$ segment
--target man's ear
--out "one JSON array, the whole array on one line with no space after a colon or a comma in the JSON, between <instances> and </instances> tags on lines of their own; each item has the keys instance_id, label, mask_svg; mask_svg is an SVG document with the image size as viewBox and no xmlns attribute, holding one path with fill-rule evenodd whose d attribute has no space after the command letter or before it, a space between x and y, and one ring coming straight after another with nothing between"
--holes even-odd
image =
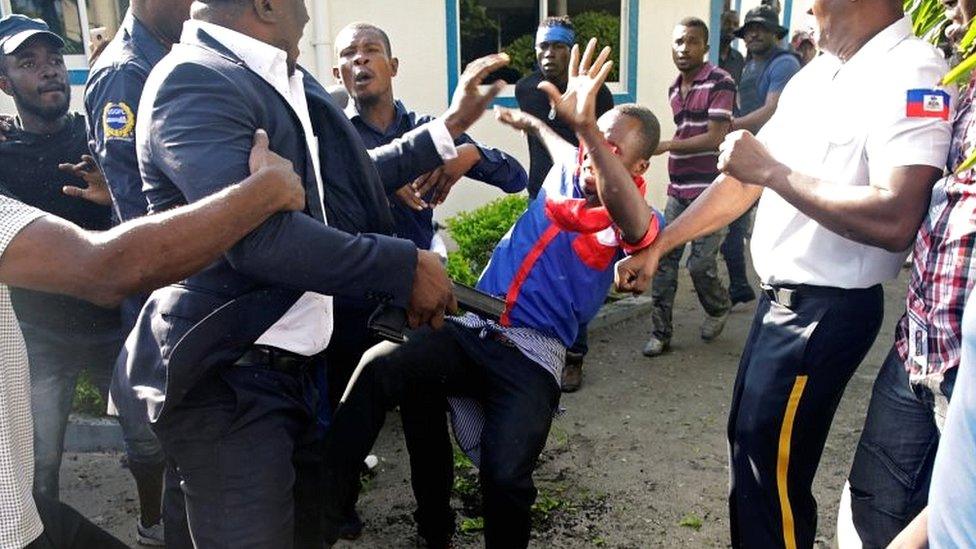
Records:
<instances>
[{"instance_id":1,"label":"man's ear","mask_svg":"<svg viewBox=\"0 0 976 549\"><path fill-rule=\"evenodd\" d=\"M710 49L710 45L706 43L704 52L707 57L708 52L709 54Z\"/></svg>"},{"instance_id":2,"label":"man's ear","mask_svg":"<svg viewBox=\"0 0 976 549\"><path fill-rule=\"evenodd\" d=\"M397 57L393 57L390 61L391 69L391 77L396 77L398 72L399 65L399 61Z\"/></svg>"},{"instance_id":3,"label":"man's ear","mask_svg":"<svg viewBox=\"0 0 976 549\"><path fill-rule=\"evenodd\" d=\"M638 176L642 175L648 170L650 163L648 159L641 159L633 166L633 175Z\"/></svg>"},{"instance_id":4,"label":"man's ear","mask_svg":"<svg viewBox=\"0 0 976 549\"><path fill-rule=\"evenodd\" d=\"M332 69L332 73L334 80L338 83L342 83L341 73L338 67L333 67Z\"/></svg>"},{"instance_id":5,"label":"man's ear","mask_svg":"<svg viewBox=\"0 0 976 549\"><path fill-rule=\"evenodd\" d=\"M9 78L4 74L0 72L0 91L7 95L12 97L14 96L12 83ZM5 61L0 58L0 63L5 63Z\"/></svg>"},{"instance_id":6,"label":"man's ear","mask_svg":"<svg viewBox=\"0 0 976 549\"><path fill-rule=\"evenodd\" d=\"M277 4L276 0L253 0L253 7L258 18L263 22L274 22L277 18Z\"/></svg>"}]
</instances>

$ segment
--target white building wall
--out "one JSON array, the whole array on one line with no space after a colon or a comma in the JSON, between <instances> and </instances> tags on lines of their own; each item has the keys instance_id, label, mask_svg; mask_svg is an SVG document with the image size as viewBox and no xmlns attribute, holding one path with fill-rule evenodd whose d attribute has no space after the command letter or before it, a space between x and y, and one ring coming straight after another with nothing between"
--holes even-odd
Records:
<instances>
[{"instance_id":1,"label":"white building wall","mask_svg":"<svg viewBox=\"0 0 976 549\"><path fill-rule=\"evenodd\" d=\"M329 28L324 34L330 44L339 30L349 22L365 20L384 28L390 36L394 53L400 60L400 72L394 83L397 95L410 108L422 114L439 114L447 108L447 33L445 4L443 0L307 0L311 18L303 39L301 63L327 84L333 83L331 74L318 74L314 43L316 34L315 22L325 20ZM710 0L639 0L639 37L637 67L637 102L650 107L660 118L665 139L674 133L674 126L667 98L667 89L676 74L670 55L670 39L673 25L684 16L694 15L709 21ZM488 114L469 131L475 139L510 152L528 168L527 146L524 137L500 125ZM437 219L444 219L459 211L470 209L501 195L500 191L477 182L463 181L452 193L448 200L436 213ZM663 206L668 178L665 157L655 157L646 176L649 183L648 199L656 206ZM83 87L74 87L72 105L74 110L83 111ZM5 96L0 98L0 112L14 112L13 103ZM326 51L331 65L335 55ZM315 11L325 8L325 17Z\"/></svg>"}]
</instances>

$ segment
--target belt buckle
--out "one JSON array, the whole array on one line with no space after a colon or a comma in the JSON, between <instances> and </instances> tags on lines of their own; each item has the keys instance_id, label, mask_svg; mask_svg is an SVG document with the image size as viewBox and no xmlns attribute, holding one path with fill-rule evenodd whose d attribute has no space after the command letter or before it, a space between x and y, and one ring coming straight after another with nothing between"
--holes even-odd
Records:
<instances>
[{"instance_id":1,"label":"belt buckle","mask_svg":"<svg viewBox=\"0 0 976 549\"><path fill-rule=\"evenodd\" d=\"M797 302L797 290L793 288L779 288L769 285L763 285L761 288L770 300L775 302L787 308L793 308Z\"/></svg>"}]
</instances>

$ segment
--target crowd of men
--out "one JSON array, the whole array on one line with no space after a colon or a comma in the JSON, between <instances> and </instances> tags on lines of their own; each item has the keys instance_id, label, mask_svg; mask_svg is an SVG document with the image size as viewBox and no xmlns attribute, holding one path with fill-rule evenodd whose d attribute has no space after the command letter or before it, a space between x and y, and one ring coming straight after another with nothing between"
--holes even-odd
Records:
<instances>
[{"instance_id":1,"label":"crowd of men","mask_svg":"<svg viewBox=\"0 0 976 549\"><path fill-rule=\"evenodd\" d=\"M481 85L509 59L496 53L466 67L450 105L440 117L414 113L393 92L399 65L389 34L372 23L352 23L336 34L334 76L343 88L329 92L296 62L307 14L304 0L134 0L117 34L95 59L85 93L85 114L72 113L63 39L40 21L15 14L0 20L0 89L15 100L16 118L0 117L0 283L0 376L0 547L125 547L57 499L65 429L79 375L86 370L122 424L127 462L140 496L136 540L169 548L325 547L363 532L356 508L361 467L392 408L399 407L409 458L419 542L430 548L452 547L456 524L450 504L455 444L477 464L483 491L486 547L517 548L529 545L534 470L563 392L580 388L588 327L611 288L653 295L652 333L642 352L650 358L669 351L680 261L689 242L688 269L705 315L700 334L706 342L720 337L733 305L759 300L733 390L728 426L730 539L734 547L812 547L818 530L812 483L838 402L883 325L883 283L896 277L912 249L910 291L890 354L879 372L842 501L838 538L842 547L976 546L976 354L976 307L966 307L973 280L976 207L972 168L959 169L975 143L970 105L976 84L962 93L937 85L948 70L943 54L915 37L900 0L814 1L817 38L800 31L789 42L775 2L723 18L717 66L708 62L709 28L696 16L676 22L670 47L678 74L666 92L677 131L665 140L655 113L637 104L615 105L607 85L611 50L577 35L568 17L545 18L535 38L538 69L515 85L519 109L495 108L497 122L526 135L531 166L466 134L504 85ZM505 303L501 315L459 311L438 247L432 211L465 176L513 194L528 189L530 205L495 249L476 289ZM647 206L645 173L653 155L668 156L667 206L662 213ZM400 311L410 329L402 342L383 341L369 326L379 312ZM966 28L976 11L976 0L946 1L955 29ZM761 285L751 285L746 267L746 240ZM728 283L718 268L719 251L727 264Z\"/></svg>"}]
</instances>

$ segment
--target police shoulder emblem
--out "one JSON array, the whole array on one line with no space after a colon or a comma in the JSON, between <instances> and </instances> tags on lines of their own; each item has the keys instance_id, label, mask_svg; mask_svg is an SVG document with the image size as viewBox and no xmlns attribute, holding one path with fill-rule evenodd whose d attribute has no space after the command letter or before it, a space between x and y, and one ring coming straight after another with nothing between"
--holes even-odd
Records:
<instances>
[{"instance_id":1,"label":"police shoulder emblem","mask_svg":"<svg viewBox=\"0 0 976 549\"><path fill-rule=\"evenodd\" d=\"M108 103L103 112L103 126L105 139L129 139L134 136L135 122L136 124L135 116L131 108L124 102L117 103Z\"/></svg>"}]
</instances>

